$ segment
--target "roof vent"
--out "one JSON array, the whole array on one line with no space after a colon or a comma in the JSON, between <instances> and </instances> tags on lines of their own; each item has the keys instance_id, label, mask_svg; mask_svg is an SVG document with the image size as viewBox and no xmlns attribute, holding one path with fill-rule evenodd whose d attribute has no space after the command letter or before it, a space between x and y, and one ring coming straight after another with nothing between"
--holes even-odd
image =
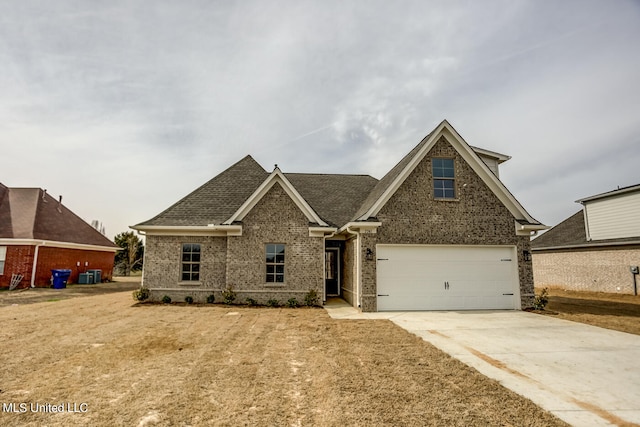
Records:
<instances>
[{"instance_id":1,"label":"roof vent","mask_svg":"<svg viewBox=\"0 0 640 427\"><path fill-rule=\"evenodd\" d=\"M43 202L47 203L46 197L47 193L47 189L44 189L42 194L42 198Z\"/></svg>"},{"instance_id":2,"label":"roof vent","mask_svg":"<svg viewBox=\"0 0 640 427\"><path fill-rule=\"evenodd\" d=\"M57 209L59 213L62 213L62 195L59 196L59 201Z\"/></svg>"}]
</instances>

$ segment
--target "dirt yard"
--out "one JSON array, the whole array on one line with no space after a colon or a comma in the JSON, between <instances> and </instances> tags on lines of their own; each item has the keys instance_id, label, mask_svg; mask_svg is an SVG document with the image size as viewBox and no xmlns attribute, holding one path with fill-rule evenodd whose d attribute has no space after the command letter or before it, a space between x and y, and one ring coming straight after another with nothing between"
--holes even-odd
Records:
<instances>
[{"instance_id":1,"label":"dirt yard","mask_svg":"<svg viewBox=\"0 0 640 427\"><path fill-rule=\"evenodd\" d=\"M134 305L130 291L24 305L0 307L0 339L3 349L0 382L0 425L139 425L185 426L190 425L301 425L324 426L377 425L506 425L552 426L565 424L528 401L385 320L332 320L323 309L276 309L216 306L156 305Z\"/></svg>"},{"instance_id":2,"label":"dirt yard","mask_svg":"<svg viewBox=\"0 0 640 427\"><path fill-rule=\"evenodd\" d=\"M640 335L640 296L621 294L611 294L591 292L564 291L559 289L549 289L549 302L546 309L542 314L610 329ZM536 289L537 294L541 290Z\"/></svg>"}]
</instances>

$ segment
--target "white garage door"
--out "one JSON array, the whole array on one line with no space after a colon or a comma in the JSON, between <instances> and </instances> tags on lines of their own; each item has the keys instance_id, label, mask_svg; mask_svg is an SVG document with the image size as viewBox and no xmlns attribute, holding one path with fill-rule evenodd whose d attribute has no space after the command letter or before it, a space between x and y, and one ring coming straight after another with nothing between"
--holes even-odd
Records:
<instances>
[{"instance_id":1,"label":"white garage door","mask_svg":"<svg viewBox=\"0 0 640 427\"><path fill-rule=\"evenodd\" d=\"M410 310L463 310L486 309L518 309L520 300L518 280L517 263L514 247L424 245L377 245L377 299L379 311Z\"/></svg>"}]
</instances>

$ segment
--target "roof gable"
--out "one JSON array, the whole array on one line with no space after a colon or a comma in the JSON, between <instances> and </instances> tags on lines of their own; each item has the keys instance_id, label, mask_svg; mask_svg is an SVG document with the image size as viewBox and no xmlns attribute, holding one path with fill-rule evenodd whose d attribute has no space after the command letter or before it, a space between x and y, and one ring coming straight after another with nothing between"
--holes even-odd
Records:
<instances>
[{"instance_id":1,"label":"roof gable","mask_svg":"<svg viewBox=\"0 0 640 427\"><path fill-rule=\"evenodd\" d=\"M38 188L7 188L4 196L0 201L0 223L4 225L0 226L0 238L36 240L41 240L116 248L117 246L62 204L60 200L56 200L44 191Z\"/></svg>"},{"instance_id":2,"label":"roof gable","mask_svg":"<svg viewBox=\"0 0 640 427\"><path fill-rule=\"evenodd\" d=\"M231 217L223 223L229 225L234 222L242 220L268 192L277 182L281 186L296 205L308 219L310 223L315 223L324 226L328 226L301 195L281 171L277 166L269 176L237 210Z\"/></svg>"},{"instance_id":3,"label":"roof gable","mask_svg":"<svg viewBox=\"0 0 640 427\"><path fill-rule=\"evenodd\" d=\"M416 167L424 158L441 136L445 137L451 145L479 176L511 213L522 225L527 224L542 226L539 222L532 217L513 196L467 143L445 119L435 130L428 135L384 177L372 191L361 207L356 215L355 220L364 221L374 218Z\"/></svg>"}]
</instances>

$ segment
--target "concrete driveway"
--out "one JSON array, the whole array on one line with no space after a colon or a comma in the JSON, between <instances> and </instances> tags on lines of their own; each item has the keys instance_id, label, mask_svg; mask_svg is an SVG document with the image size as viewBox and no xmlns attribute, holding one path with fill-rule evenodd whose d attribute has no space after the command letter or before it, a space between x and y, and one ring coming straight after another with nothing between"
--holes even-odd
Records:
<instances>
[{"instance_id":1,"label":"concrete driveway","mask_svg":"<svg viewBox=\"0 0 640 427\"><path fill-rule=\"evenodd\" d=\"M416 312L361 313L343 302L332 302L325 306L331 317L338 319L388 319L404 329L424 339L450 355L525 397L574 426L640 425L640 336L600 328L520 311Z\"/></svg>"}]
</instances>

